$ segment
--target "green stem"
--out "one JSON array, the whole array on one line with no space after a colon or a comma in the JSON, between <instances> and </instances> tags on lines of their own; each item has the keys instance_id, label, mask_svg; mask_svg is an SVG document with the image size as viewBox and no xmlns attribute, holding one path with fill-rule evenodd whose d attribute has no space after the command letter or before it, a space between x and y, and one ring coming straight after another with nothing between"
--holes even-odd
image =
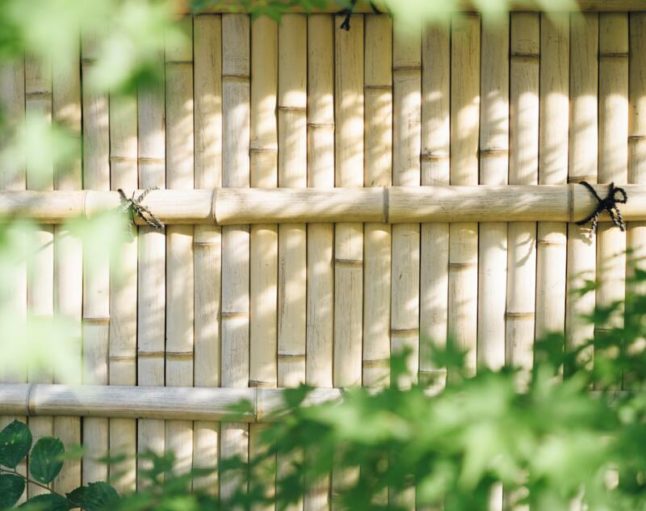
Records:
<instances>
[{"instance_id":1,"label":"green stem","mask_svg":"<svg viewBox=\"0 0 646 511\"><path fill-rule=\"evenodd\" d=\"M41 488L46 490L52 494L57 495L61 497L66 499L65 496L55 491L48 486L32 479L19 473L16 469L10 470L12 469L7 469L0 467L0 473L5 473L15 475L24 479L26 483L35 485Z\"/></svg>"}]
</instances>

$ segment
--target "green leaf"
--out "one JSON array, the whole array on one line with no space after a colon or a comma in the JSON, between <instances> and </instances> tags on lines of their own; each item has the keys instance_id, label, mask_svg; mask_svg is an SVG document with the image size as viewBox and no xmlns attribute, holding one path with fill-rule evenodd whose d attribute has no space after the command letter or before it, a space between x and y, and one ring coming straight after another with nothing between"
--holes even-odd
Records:
<instances>
[{"instance_id":1,"label":"green leaf","mask_svg":"<svg viewBox=\"0 0 646 511\"><path fill-rule=\"evenodd\" d=\"M57 494L42 494L44 495L39 495L30 499L19 507L29 511L68 511L71 507L67 499Z\"/></svg>"},{"instance_id":2,"label":"green leaf","mask_svg":"<svg viewBox=\"0 0 646 511\"><path fill-rule=\"evenodd\" d=\"M13 421L0 432L0 464L14 469L17 465L28 453L32 443L32 436L30 430L24 423L17 421Z\"/></svg>"},{"instance_id":3,"label":"green leaf","mask_svg":"<svg viewBox=\"0 0 646 511\"><path fill-rule=\"evenodd\" d=\"M43 437L37 441L31 453L29 468L31 474L35 480L44 484L50 483L58 474L62 468L63 464L62 457L64 453L64 447L61 441L52 437Z\"/></svg>"},{"instance_id":4,"label":"green leaf","mask_svg":"<svg viewBox=\"0 0 646 511\"><path fill-rule=\"evenodd\" d=\"M96 482L88 485L80 487L67 494L68 499L72 505L80 507L87 511L99 511L108 510L119 502L120 498L115 489L107 483L103 482Z\"/></svg>"},{"instance_id":5,"label":"green leaf","mask_svg":"<svg viewBox=\"0 0 646 511\"><path fill-rule=\"evenodd\" d=\"M0 474L0 509L9 508L15 505L24 491L25 487L25 480L19 476L11 474Z\"/></svg>"}]
</instances>

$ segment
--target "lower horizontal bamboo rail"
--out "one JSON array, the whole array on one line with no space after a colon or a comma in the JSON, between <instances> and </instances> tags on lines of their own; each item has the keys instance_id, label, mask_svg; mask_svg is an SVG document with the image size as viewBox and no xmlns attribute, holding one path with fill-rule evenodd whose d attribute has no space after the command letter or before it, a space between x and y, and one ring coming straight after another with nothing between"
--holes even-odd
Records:
<instances>
[{"instance_id":1,"label":"lower horizontal bamboo rail","mask_svg":"<svg viewBox=\"0 0 646 511\"><path fill-rule=\"evenodd\" d=\"M82 385L74 386L55 384L0 384L0 416L58 416L180 420L193 421L229 421L253 423L258 422L271 422L283 408L285 389L253 388L175 387ZM341 398L342 390L334 388L318 388L312 390L305 401L304 405L312 405ZM245 401L249 406L236 406Z\"/></svg>"},{"instance_id":2,"label":"lower horizontal bamboo rail","mask_svg":"<svg viewBox=\"0 0 646 511\"><path fill-rule=\"evenodd\" d=\"M156 217L166 224L208 224L225 225L271 223L377 222L382 223L536 221L573 222L583 219L595 209L597 202L586 188L578 184L561 185L519 185L441 186L365 188L300 189L220 188L212 190L152 190L142 202ZM82 191L0 191L0 218L23 217L43 223L60 223L77 216L92 216L102 211L120 208L121 202L118 192ZM629 201L620 208L625 221L646 221L646 185L624 185ZM605 197L608 185L595 185L598 195ZM599 220L609 221L605 213ZM136 198L142 191L135 191ZM144 223L139 217L137 223Z\"/></svg>"}]
</instances>

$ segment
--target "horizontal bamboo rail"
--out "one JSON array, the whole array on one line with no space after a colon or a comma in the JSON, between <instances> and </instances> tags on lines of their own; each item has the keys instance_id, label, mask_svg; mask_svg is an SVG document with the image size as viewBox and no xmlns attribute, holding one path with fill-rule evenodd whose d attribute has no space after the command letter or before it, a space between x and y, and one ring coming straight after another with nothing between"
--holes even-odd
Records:
<instances>
[{"instance_id":1,"label":"horizontal bamboo rail","mask_svg":"<svg viewBox=\"0 0 646 511\"><path fill-rule=\"evenodd\" d=\"M225 225L271 223L379 222L383 223L529 221L575 222L584 218L596 208L597 202L585 187L575 184L562 185L527 185L507 186L491 185L469 186L378 187L368 188L301 189L219 188L212 190L153 190L142 202L163 222L169 224L208 224ZM0 191L0 218L25 217L47 224L55 224L77 216L92 216L102 211L120 208L120 199L117 192L83 191ZM624 185L629 201L619 206L625 221L646 221L646 185ZM598 195L605 197L607 185L595 185ZM605 213L599 220L609 221ZM137 223L144 223L139 217Z\"/></svg>"},{"instance_id":2,"label":"horizontal bamboo rail","mask_svg":"<svg viewBox=\"0 0 646 511\"><path fill-rule=\"evenodd\" d=\"M283 396L287 389L256 388L183 387L82 385L76 386L57 384L0 384L0 415L23 416L48 416L97 417L194 421L230 421L251 423L272 421L284 406ZM316 388L309 393L303 404L313 405L341 398L342 390L337 388ZM250 405L243 412L238 405L245 400Z\"/></svg>"},{"instance_id":3,"label":"horizontal bamboo rail","mask_svg":"<svg viewBox=\"0 0 646 511\"><path fill-rule=\"evenodd\" d=\"M552 11L570 12L579 10L593 12L645 11L644 0L578 0L573 3L565 2ZM196 12L201 13L209 13L230 12L234 9L240 9L238 0L225 0ZM529 1L511 1L510 10L531 12L544 11L545 2ZM367 0L359 0L352 11L356 13L371 13L375 11ZM338 4L330 2L325 7L312 9L307 12L318 13L337 13L341 11ZM454 8L449 10L467 12L474 11L474 1L463 0ZM178 12L184 14L190 12L187 3L180 2ZM304 7L293 7L292 12L306 12ZM374 4L379 7L382 3L378 1Z\"/></svg>"}]
</instances>

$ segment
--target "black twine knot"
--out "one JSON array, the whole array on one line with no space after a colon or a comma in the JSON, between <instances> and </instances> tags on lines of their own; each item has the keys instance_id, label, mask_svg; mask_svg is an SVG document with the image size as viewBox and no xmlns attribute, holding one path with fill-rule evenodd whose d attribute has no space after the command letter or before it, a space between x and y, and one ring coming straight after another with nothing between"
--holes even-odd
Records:
<instances>
[{"instance_id":1,"label":"black twine knot","mask_svg":"<svg viewBox=\"0 0 646 511\"><path fill-rule=\"evenodd\" d=\"M621 231L625 231L626 227L620 211L617 205L618 203L623 204L627 203L628 197L626 192L623 188L617 187L613 183L609 183L608 192L605 198L601 198L590 184L585 181L581 181L580 184L584 185L593 195L598 201L597 207L588 217L575 223L582 226L591 220L591 230L595 232L597 231L598 220L599 216L603 211L607 211L614 225L620 228Z\"/></svg>"},{"instance_id":2,"label":"black twine knot","mask_svg":"<svg viewBox=\"0 0 646 511\"><path fill-rule=\"evenodd\" d=\"M156 187L146 189L136 198L134 190L131 197L127 197L125 193L121 188L117 190L120 196L122 202L121 209L122 212L129 215L131 223L131 229L136 228L135 218L136 216L142 219L149 226L157 230L164 230L164 225L142 202L150 191L158 189Z\"/></svg>"},{"instance_id":3,"label":"black twine knot","mask_svg":"<svg viewBox=\"0 0 646 511\"><path fill-rule=\"evenodd\" d=\"M346 16L340 26L341 29L348 31L350 30L350 20L356 6L357 0L350 0L350 5L342 10L338 13ZM381 10L378 8L372 0L370 0L369 3L373 12L376 14L382 14Z\"/></svg>"}]
</instances>

